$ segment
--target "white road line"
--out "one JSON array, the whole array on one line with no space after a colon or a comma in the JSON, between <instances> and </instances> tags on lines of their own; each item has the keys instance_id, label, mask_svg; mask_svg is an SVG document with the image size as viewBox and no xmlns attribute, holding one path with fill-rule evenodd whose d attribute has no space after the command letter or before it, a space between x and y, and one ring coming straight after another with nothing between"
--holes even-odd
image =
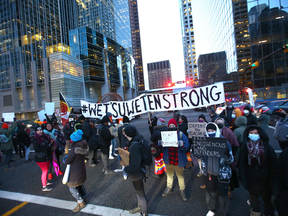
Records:
<instances>
[{"instance_id":1,"label":"white road line","mask_svg":"<svg viewBox=\"0 0 288 216\"><path fill-rule=\"evenodd\" d=\"M275 127L271 126L267 126L270 128L275 130Z\"/></svg>"},{"instance_id":2,"label":"white road line","mask_svg":"<svg viewBox=\"0 0 288 216\"><path fill-rule=\"evenodd\" d=\"M19 201L22 202L27 202L51 207L56 208L64 209L73 211L72 210L76 207L76 201L69 201L52 198L41 196L26 194L14 192L4 191L0 190L0 198ZM116 215L123 216L128 216L132 215L126 210L119 209L108 207L91 204L87 204L85 208L81 210L81 212L89 214L99 215L106 216ZM148 215L155 216L161 216L159 215L150 214ZM141 214L132 214L138 216Z\"/></svg>"}]
</instances>

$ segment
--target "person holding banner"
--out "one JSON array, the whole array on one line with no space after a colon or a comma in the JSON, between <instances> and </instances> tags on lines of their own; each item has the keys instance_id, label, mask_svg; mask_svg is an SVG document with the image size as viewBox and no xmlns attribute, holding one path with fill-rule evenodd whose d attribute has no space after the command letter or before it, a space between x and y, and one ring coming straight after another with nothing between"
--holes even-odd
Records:
<instances>
[{"instance_id":1,"label":"person holding banner","mask_svg":"<svg viewBox=\"0 0 288 216\"><path fill-rule=\"evenodd\" d=\"M172 118L172 119L169 120L168 125L169 131L177 131L178 147L163 147L163 158L165 163L167 175L167 186L165 190L163 191L162 196L165 197L172 193L173 180L174 176L174 172L176 172L181 193L181 196L183 201L187 201L187 199L185 193L185 183L183 173L183 169L185 165L186 165L188 161L187 159L186 152L189 148L189 143L188 139L185 134L182 133L177 130L177 124L176 120Z\"/></svg>"},{"instance_id":2,"label":"person holding banner","mask_svg":"<svg viewBox=\"0 0 288 216\"><path fill-rule=\"evenodd\" d=\"M154 112L152 113L150 113L150 117L148 119L149 129L151 136L153 133L154 128L157 124L158 119L155 115Z\"/></svg>"},{"instance_id":3,"label":"person holding banner","mask_svg":"<svg viewBox=\"0 0 288 216\"><path fill-rule=\"evenodd\" d=\"M225 125L229 127L230 126L232 125L232 119L233 121L232 114L233 110L235 109L232 103L233 102L228 102L226 108L220 113L220 117L225 119Z\"/></svg>"},{"instance_id":4,"label":"person holding banner","mask_svg":"<svg viewBox=\"0 0 288 216\"><path fill-rule=\"evenodd\" d=\"M261 216L261 209L259 199L261 196L264 203L264 215L274 215L274 208L271 202L271 195L272 187L276 173L275 171L277 166L277 158L273 148L269 143L269 137L267 133L262 128L257 125L252 125L247 127L244 133L244 144L241 146L239 160L239 175L240 181L244 188L249 191L250 201L250 208L251 216Z\"/></svg>"},{"instance_id":5,"label":"person holding banner","mask_svg":"<svg viewBox=\"0 0 288 216\"><path fill-rule=\"evenodd\" d=\"M232 173L230 165L234 160L231 147L228 141L227 142L225 152L226 159L224 158L213 156L200 156L202 160L201 161L201 166L203 173L206 177L206 203L209 210L206 216L214 216L217 209L216 204L219 199L219 208L220 206L219 212L223 215L228 215L229 209L228 188L229 184L229 180L232 175ZM222 136L218 127L215 123L211 122L206 125L205 131L206 129L206 137L222 137Z\"/></svg>"}]
</instances>

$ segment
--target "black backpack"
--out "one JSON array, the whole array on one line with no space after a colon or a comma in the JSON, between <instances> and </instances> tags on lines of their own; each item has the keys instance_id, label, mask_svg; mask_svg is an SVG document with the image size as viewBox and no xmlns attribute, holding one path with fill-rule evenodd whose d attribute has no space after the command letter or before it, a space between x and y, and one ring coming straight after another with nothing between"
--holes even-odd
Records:
<instances>
[{"instance_id":1,"label":"black backpack","mask_svg":"<svg viewBox=\"0 0 288 216\"><path fill-rule=\"evenodd\" d=\"M142 153L142 165L145 166L151 166L152 164L152 158L151 147L147 140L146 139L142 139L139 143L141 145Z\"/></svg>"}]
</instances>

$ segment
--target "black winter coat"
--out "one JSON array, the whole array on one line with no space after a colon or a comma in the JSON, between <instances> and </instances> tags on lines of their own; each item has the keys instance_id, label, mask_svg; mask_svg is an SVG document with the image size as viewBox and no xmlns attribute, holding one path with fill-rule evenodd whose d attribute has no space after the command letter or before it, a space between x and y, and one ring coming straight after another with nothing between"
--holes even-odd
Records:
<instances>
[{"instance_id":1,"label":"black winter coat","mask_svg":"<svg viewBox=\"0 0 288 216\"><path fill-rule=\"evenodd\" d=\"M211 122L215 122L216 119L219 118L219 115L215 113L212 117L211 115Z\"/></svg>"},{"instance_id":2,"label":"black winter coat","mask_svg":"<svg viewBox=\"0 0 288 216\"><path fill-rule=\"evenodd\" d=\"M106 155L107 154L108 156L109 152L109 148L111 144L111 140L114 139L114 136L112 136L108 127L102 123L100 124L99 124L97 128L98 130L98 136L100 148L102 153Z\"/></svg>"},{"instance_id":3,"label":"black winter coat","mask_svg":"<svg viewBox=\"0 0 288 216\"><path fill-rule=\"evenodd\" d=\"M246 116L247 120L247 126L254 125L258 125L257 117L255 116L250 112L248 116Z\"/></svg>"},{"instance_id":4,"label":"black winter coat","mask_svg":"<svg viewBox=\"0 0 288 216\"><path fill-rule=\"evenodd\" d=\"M68 180L67 185L70 187L76 187L81 185L85 182L86 178L86 174L85 157L89 150L89 148L86 141L85 140L81 140L81 141L73 143L72 142L71 150L68 154L68 155L65 161L65 164L70 164L70 171Z\"/></svg>"},{"instance_id":5,"label":"black winter coat","mask_svg":"<svg viewBox=\"0 0 288 216\"><path fill-rule=\"evenodd\" d=\"M88 123L85 123L83 128L82 130L84 134L82 135L82 139L86 140L88 144L90 138L92 138L90 137L97 134L97 128L93 127L87 122Z\"/></svg>"},{"instance_id":6,"label":"black winter coat","mask_svg":"<svg viewBox=\"0 0 288 216\"><path fill-rule=\"evenodd\" d=\"M74 129L71 122L67 122L64 127L63 130L65 140L70 140L70 136L74 131Z\"/></svg>"},{"instance_id":7,"label":"black winter coat","mask_svg":"<svg viewBox=\"0 0 288 216\"><path fill-rule=\"evenodd\" d=\"M142 135L139 134L133 138L130 142L129 153L130 151L129 160L129 165L124 168L124 171L129 174L129 176L132 180L133 181L137 181L143 179L144 175L144 173L142 169L142 148L140 142L143 138L144 139Z\"/></svg>"},{"instance_id":8,"label":"black winter coat","mask_svg":"<svg viewBox=\"0 0 288 216\"><path fill-rule=\"evenodd\" d=\"M156 145L158 145L158 141L161 140L162 140L161 135L161 131L168 131L168 129L167 125L157 125L159 126L155 126L154 129L153 134L151 136L150 140Z\"/></svg>"},{"instance_id":9,"label":"black winter coat","mask_svg":"<svg viewBox=\"0 0 288 216\"><path fill-rule=\"evenodd\" d=\"M188 132L187 134L188 127L188 123L189 122L185 121L179 124L179 131L180 131L185 134L188 139Z\"/></svg>"},{"instance_id":10,"label":"black winter coat","mask_svg":"<svg viewBox=\"0 0 288 216\"><path fill-rule=\"evenodd\" d=\"M123 127L124 129L127 125L131 125L127 123L125 123L120 127L118 129L118 133L119 145L121 148L128 147L129 143L128 139L122 134Z\"/></svg>"},{"instance_id":11,"label":"black winter coat","mask_svg":"<svg viewBox=\"0 0 288 216\"><path fill-rule=\"evenodd\" d=\"M221 112L220 117L225 119L226 123L226 126L231 126L231 122L233 118L232 117L232 113L235 108L232 106L232 108L229 108L227 107Z\"/></svg>"},{"instance_id":12,"label":"black winter coat","mask_svg":"<svg viewBox=\"0 0 288 216\"><path fill-rule=\"evenodd\" d=\"M27 147L29 147L31 143L30 137L28 133L28 132L23 129L19 129L17 133L18 142L21 144L22 144Z\"/></svg>"},{"instance_id":13,"label":"black winter coat","mask_svg":"<svg viewBox=\"0 0 288 216\"><path fill-rule=\"evenodd\" d=\"M253 125L253 128L257 128L260 136L260 138L263 142L264 148L264 160L263 164L259 165L251 165L253 166L248 165L248 148L247 150L248 132L250 127L248 126L244 132L244 143L241 147L239 157L239 178L242 185L250 192L256 195L266 197L271 195L272 186L274 181L275 175L275 169L277 165L277 158L273 148L269 145L269 138L267 134L261 127Z\"/></svg>"},{"instance_id":14,"label":"black winter coat","mask_svg":"<svg viewBox=\"0 0 288 216\"><path fill-rule=\"evenodd\" d=\"M35 152L35 162L46 162L51 160L52 158L51 144L51 140L49 136L43 133L44 141L44 142L37 141L39 140L34 136L33 140L33 144Z\"/></svg>"},{"instance_id":15,"label":"black winter coat","mask_svg":"<svg viewBox=\"0 0 288 216\"><path fill-rule=\"evenodd\" d=\"M151 132L153 132L153 128L158 125L157 124L158 119L155 115L152 119L151 117L151 126L148 118L149 130Z\"/></svg>"}]
</instances>

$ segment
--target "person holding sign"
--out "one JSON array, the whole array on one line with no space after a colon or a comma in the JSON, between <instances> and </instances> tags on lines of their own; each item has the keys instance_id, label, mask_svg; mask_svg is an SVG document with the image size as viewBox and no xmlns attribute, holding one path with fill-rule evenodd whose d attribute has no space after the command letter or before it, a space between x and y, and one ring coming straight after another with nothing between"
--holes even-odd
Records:
<instances>
[{"instance_id":1,"label":"person holding sign","mask_svg":"<svg viewBox=\"0 0 288 216\"><path fill-rule=\"evenodd\" d=\"M244 188L249 191L250 201L250 209L251 215L261 215L261 211L259 199L261 196L264 203L264 215L274 215L274 208L271 202L271 194L273 182L276 175L277 159L274 149L270 146L269 141L269 137L267 133L260 126L256 125L252 125L247 127L244 133L244 144L241 146L239 160L239 175L240 181Z\"/></svg>"},{"instance_id":2,"label":"person holding sign","mask_svg":"<svg viewBox=\"0 0 288 216\"><path fill-rule=\"evenodd\" d=\"M247 119L247 126L254 125L258 125L257 119L256 116L254 116L251 112L251 110L249 106L248 105L244 107L244 115Z\"/></svg>"},{"instance_id":3,"label":"person holding sign","mask_svg":"<svg viewBox=\"0 0 288 216\"><path fill-rule=\"evenodd\" d=\"M183 201L187 201L187 199L185 193L185 183L183 173L183 169L185 165L186 165L188 160L187 159L186 152L189 148L189 143L188 139L185 134L182 133L177 130L177 124L176 120L172 118L172 119L169 120L168 125L169 131L173 131L177 132L178 147L163 147L163 158L166 166L167 176L167 186L163 193L162 194L163 197L165 197L172 193L172 189L173 183L174 172L176 172L181 193L181 196ZM163 141L163 136L162 139Z\"/></svg>"},{"instance_id":4,"label":"person holding sign","mask_svg":"<svg viewBox=\"0 0 288 216\"><path fill-rule=\"evenodd\" d=\"M230 145L227 141L226 148L224 154L227 158L212 156L199 156L202 158L201 162L201 166L203 173L206 177L206 203L209 211L205 216L211 216L215 215L216 209L216 203L219 198L219 208L220 206L219 212L223 215L228 215L229 204L228 193L229 179L231 178L232 174L231 168L229 164L233 163L233 159L232 150ZM206 125L206 137L213 137L217 138L222 137L219 130L218 126L214 123L211 122Z\"/></svg>"}]
</instances>

